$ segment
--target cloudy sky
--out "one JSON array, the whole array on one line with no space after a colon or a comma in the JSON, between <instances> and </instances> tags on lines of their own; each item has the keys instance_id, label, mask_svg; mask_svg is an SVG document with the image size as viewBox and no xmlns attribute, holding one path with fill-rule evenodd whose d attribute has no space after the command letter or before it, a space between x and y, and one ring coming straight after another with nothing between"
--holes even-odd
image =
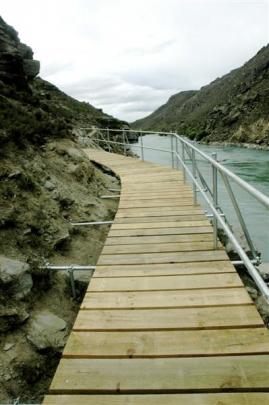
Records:
<instances>
[{"instance_id":1,"label":"cloudy sky","mask_svg":"<svg viewBox=\"0 0 269 405\"><path fill-rule=\"evenodd\" d=\"M184 90L197 89L218 77L241 65L256 53L260 48L268 43L269 35L269 0L45 0L0 0L0 12L5 21L14 26L19 33L21 40L31 46L35 53L35 58L41 61L41 77L55 84L68 94L80 100L88 101L95 106L119 118L131 121L147 115L167 100L171 94Z\"/></svg>"}]
</instances>

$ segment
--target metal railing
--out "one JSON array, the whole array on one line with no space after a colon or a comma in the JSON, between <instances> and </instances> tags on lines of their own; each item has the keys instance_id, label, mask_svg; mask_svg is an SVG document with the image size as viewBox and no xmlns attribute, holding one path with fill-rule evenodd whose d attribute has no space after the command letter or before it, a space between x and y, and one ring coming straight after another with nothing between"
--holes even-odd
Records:
<instances>
[{"instance_id":1,"label":"metal railing","mask_svg":"<svg viewBox=\"0 0 269 405\"><path fill-rule=\"evenodd\" d=\"M183 181L186 182L188 177L192 184L193 188L193 204L197 206L197 193L199 192L203 198L211 212L213 231L213 247L217 250L218 238L218 229L220 225L229 239L244 265L255 282L262 295L269 301L269 288L256 267L261 263L261 259L256 249L252 240L243 215L230 182L232 181L254 198L269 210L269 197L265 195L225 167L217 161L217 154L212 154L211 157L198 148L193 142L178 134L169 132L141 131L126 129L118 129L98 128L92 140L104 148L110 151L117 145L123 148L125 155L134 148L140 149L140 158L144 161L144 151L147 150L164 152L170 155L172 168L177 170L181 169L183 173ZM221 179L229 197L247 244L250 254L250 258L235 235L220 206L218 197L219 183L219 179ZM165 136L170 138L170 148L168 149L154 147L144 145L143 136L148 134ZM211 166L212 176L212 185L211 187L200 170L198 157L206 162ZM131 134L136 134L139 141L136 145L128 140ZM93 128L83 128L86 131Z\"/></svg>"}]
</instances>

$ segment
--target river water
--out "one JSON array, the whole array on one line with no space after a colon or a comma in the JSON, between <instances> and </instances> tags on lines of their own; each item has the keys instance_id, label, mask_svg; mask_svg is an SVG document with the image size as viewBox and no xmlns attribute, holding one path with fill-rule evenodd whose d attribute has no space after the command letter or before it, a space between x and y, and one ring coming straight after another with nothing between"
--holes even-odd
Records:
<instances>
[{"instance_id":1,"label":"river water","mask_svg":"<svg viewBox=\"0 0 269 405\"><path fill-rule=\"evenodd\" d=\"M231 146L211 146L199 144L198 147L209 155L216 151L218 161L249 183L268 196L269 196L269 151L257 150ZM254 244L257 250L261 252L263 262L269 262L269 211L265 208L251 196L234 183L230 182L238 202ZM218 186L219 200L219 204L237 236L241 238L242 233L226 191L221 179L219 179ZM169 137L155 135L147 135L142 137L144 146L153 147L163 149L170 149L171 142ZM165 152L148 150L144 149L144 156L145 160L171 166L171 155ZM210 185L212 184L212 172L211 167L201 158L198 163L201 172L207 180ZM141 155L139 148L134 146L140 143L133 145L132 149L137 155ZM198 198L200 203L207 208L201 198Z\"/></svg>"}]
</instances>

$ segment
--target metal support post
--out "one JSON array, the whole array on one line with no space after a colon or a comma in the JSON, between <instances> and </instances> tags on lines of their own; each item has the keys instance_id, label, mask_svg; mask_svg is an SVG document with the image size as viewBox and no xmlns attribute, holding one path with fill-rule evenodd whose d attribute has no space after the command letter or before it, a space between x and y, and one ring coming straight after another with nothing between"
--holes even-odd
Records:
<instances>
[{"instance_id":1,"label":"metal support post","mask_svg":"<svg viewBox=\"0 0 269 405\"><path fill-rule=\"evenodd\" d=\"M196 180L197 176L196 163L196 158L194 149L192 149L191 157L192 159L192 170L193 176ZM193 201L194 205L197 205L197 188L195 183L193 181Z\"/></svg>"},{"instance_id":2,"label":"metal support post","mask_svg":"<svg viewBox=\"0 0 269 405\"><path fill-rule=\"evenodd\" d=\"M179 156L178 143L178 139L176 136L176 167L178 171L179 169L179 161L178 154Z\"/></svg>"},{"instance_id":3,"label":"metal support post","mask_svg":"<svg viewBox=\"0 0 269 405\"><path fill-rule=\"evenodd\" d=\"M173 139L173 135L171 132L170 136L171 150L171 165L173 169L174 167L174 144Z\"/></svg>"},{"instance_id":4,"label":"metal support post","mask_svg":"<svg viewBox=\"0 0 269 405\"><path fill-rule=\"evenodd\" d=\"M125 142L125 132L123 129L122 134L122 139L124 151L124 155L128 154L127 153Z\"/></svg>"},{"instance_id":5,"label":"metal support post","mask_svg":"<svg viewBox=\"0 0 269 405\"><path fill-rule=\"evenodd\" d=\"M120 195L103 195L99 197L102 199L116 199L120 198Z\"/></svg>"},{"instance_id":6,"label":"metal support post","mask_svg":"<svg viewBox=\"0 0 269 405\"><path fill-rule=\"evenodd\" d=\"M68 272L70 280L70 284L72 293L74 300L76 297L75 281L74 278L74 271L75 270L72 269L68 270Z\"/></svg>"},{"instance_id":7,"label":"metal support post","mask_svg":"<svg viewBox=\"0 0 269 405\"><path fill-rule=\"evenodd\" d=\"M140 138L139 136L140 141L141 157L142 161L144 161L144 149L143 140L143 136L140 132Z\"/></svg>"},{"instance_id":8,"label":"metal support post","mask_svg":"<svg viewBox=\"0 0 269 405\"><path fill-rule=\"evenodd\" d=\"M217 183L218 175L216 167L212 165L212 175L213 195L213 203L215 208L218 209L218 185ZM218 222L216 217L214 216L212 220L213 224L213 245L214 249L217 249L218 245L218 238L217 234L218 228ZM217 160L217 153L212 153L212 158L216 160Z\"/></svg>"},{"instance_id":9,"label":"metal support post","mask_svg":"<svg viewBox=\"0 0 269 405\"><path fill-rule=\"evenodd\" d=\"M109 127L108 129L107 127L107 139L109 152L111 152L110 137Z\"/></svg>"},{"instance_id":10,"label":"metal support post","mask_svg":"<svg viewBox=\"0 0 269 405\"><path fill-rule=\"evenodd\" d=\"M186 182L186 170L184 164L186 163L185 160L185 145L181 140L181 144L182 158L182 163L183 179L185 185Z\"/></svg>"},{"instance_id":11,"label":"metal support post","mask_svg":"<svg viewBox=\"0 0 269 405\"><path fill-rule=\"evenodd\" d=\"M113 224L114 221L84 221L80 222L70 222L71 225L76 226L93 225L109 225Z\"/></svg>"},{"instance_id":12,"label":"metal support post","mask_svg":"<svg viewBox=\"0 0 269 405\"><path fill-rule=\"evenodd\" d=\"M244 234L246 240L251 251L253 259L257 258L257 253L249 233L244 219L231 186L228 179L227 179L226 175L225 175L221 173L221 176L225 185L227 191L229 195L236 213L238 219Z\"/></svg>"}]
</instances>

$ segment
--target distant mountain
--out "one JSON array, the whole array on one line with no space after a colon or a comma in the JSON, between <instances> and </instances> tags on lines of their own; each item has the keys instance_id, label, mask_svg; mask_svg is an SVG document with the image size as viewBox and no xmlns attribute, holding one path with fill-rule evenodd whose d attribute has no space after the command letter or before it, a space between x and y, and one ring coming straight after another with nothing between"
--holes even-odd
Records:
<instances>
[{"instance_id":1,"label":"distant mountain","mask_svg":"<svg viewBox=\"0 0 269 405\"><path fill-rule=\"evenodd\" d=\"M151 129L158 130L175 130L188 136L192 139L201 140L208 142L217 141L223 141L243 143L269 144L269 44L260 50L256 55L241 67L203 87L198 91L185 91L172 96L167 103L148 116L133 123L131 128L147 130Z\"/></svg>"}]
</instances>

